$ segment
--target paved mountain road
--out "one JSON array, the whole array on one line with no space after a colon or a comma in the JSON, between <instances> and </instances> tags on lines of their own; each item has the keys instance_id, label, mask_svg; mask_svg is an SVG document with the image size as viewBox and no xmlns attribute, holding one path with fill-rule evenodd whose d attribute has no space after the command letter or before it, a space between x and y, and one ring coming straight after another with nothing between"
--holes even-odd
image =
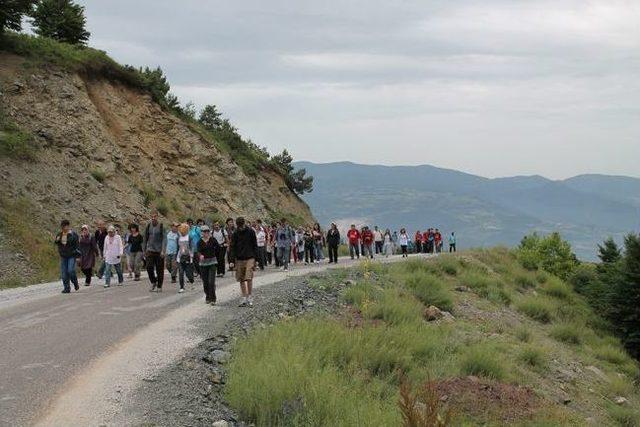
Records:
<instances>
[{"instance_id":1,"label":"paved mountain road","mask_svg":"<svg viewBox=\"0 0 640 427\"><path fill-rule=\"evenodd\" d=\"M101 282L68 295L60 294L61 284L53 283L0 292L0 426L43 425L96 425L113 418L120 397L125 398L128 391L153 370L165 366L204 337L195 336L194 322L209 321L227 311L204 305L201 283L197 277L194 286L183 294L178 294L176 285L165 282L164 293L149 293L146 280L140 282L126 281L124 286L104 289ZM327 264L307 266L297 266L287 273L271 268L257 273L254 286L259 293L259 288L293 275L301 275L330 268ZM229 306L239 295L238 286L229 275L217 281L219 304ZM342 267L354 264L349 260L340 262ZM393 257L388 261L395 261L400 257Z\"/></svg>"}]
</instances>

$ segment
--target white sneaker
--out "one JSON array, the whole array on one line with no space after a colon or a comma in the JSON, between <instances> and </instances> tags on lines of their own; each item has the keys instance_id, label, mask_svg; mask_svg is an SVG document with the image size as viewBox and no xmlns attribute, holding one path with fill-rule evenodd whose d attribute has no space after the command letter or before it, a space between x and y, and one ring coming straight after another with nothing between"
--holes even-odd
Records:
<instances>
[{"instance_id":1,"label":"white sneaker","mask_svg":"<svg viewBox=\"0 0 640 427\"><path fill-rule=\"evenodd\" d=\"M182 289L179 289L178 293L183 293L184 292L184 288L180 288Z\"/></svg>"},{"instance_id":2,"label":"white sneaker","mask_svg":"<svg viewBox=\"0 0 640 427\"><path fill-rule=\"evenodd\" d=\"M111 285L105 284L104 283L104 288L109 288L110 286Z\"/></svg>"}]
</instances>

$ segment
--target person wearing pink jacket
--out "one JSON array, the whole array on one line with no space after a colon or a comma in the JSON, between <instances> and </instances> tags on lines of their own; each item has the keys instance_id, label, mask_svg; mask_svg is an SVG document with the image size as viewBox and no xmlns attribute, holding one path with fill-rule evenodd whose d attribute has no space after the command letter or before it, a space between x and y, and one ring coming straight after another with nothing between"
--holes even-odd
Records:
<instances>
[{"instance_id":1,"label":"person wearing pink jacket","mask_svg":"<svg viewBox=\"0 0 640 427\"><path fill-rule=\"evenodd\" d=\"M105 238L103 252L104 260L106 265L104 274L105 282L104 287L106 288L110 287L110 284L112 272L112 267L115 268L118 278L118 286L122 285L124 280L123 275L121 261L123 254L123 249L124 249L121 237L116 232L115 227L109 225L107 235Z\"/></svg>"}]
</instances>

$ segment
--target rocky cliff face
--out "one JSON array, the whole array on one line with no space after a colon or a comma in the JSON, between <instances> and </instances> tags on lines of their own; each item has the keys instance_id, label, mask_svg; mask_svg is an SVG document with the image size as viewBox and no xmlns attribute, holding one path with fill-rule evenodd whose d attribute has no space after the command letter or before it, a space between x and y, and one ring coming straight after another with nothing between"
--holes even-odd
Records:
<instances>
[{"instance_id":1,"label":"rocky cliff face","mask_svg":"<svg viewBox=\"0 0 640 427\"><path fill-rule=\"evenodd\" d=\"M6 213L15 215L18 208L35 234L54 232L61 218L68 218L76 228L82 223L94 224L99 219L121 224L138 219L145 221L153 207L159 207L167 220L184 220L187 216L217 218L242 214L250 219L271 218L283 212L308 222L312 220L311 211L301 199L287 189L281 176L270 170L265 170L257 176L248 176L228 155L206 140L188 124L161 109L149 96L119 84L70 73L55 68L26 66L20 57L0 53L0 106L6 115L21 128L33 134L36 147L33 162L0 156L0 200ZM8 270L29 264L29 252L15 258L16 237L5 223L0 240L0 275L8 275Z\"/></svg>"}]
</instances>

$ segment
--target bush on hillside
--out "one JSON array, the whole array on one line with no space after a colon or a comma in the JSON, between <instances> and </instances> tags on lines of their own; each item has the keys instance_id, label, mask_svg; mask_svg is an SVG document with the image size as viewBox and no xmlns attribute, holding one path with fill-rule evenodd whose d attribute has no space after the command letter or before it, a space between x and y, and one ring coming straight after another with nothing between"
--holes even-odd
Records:
<instances>
[{"instance_id":1,"label":"bush on hillside","mask_svg":"<svg viewBox=\"0 0 640 427\"><path fill-rule=\"evenodd\" d=\"M517 250L517 257L523 267L530 270L542 269L559 277L565 279L569 276L578 264L577 258L572 252L570 244L566 241L562 239L559 233L555 233L545 236L539 236L536 232L523 238Z\"/></svg>"}]
</instances>

